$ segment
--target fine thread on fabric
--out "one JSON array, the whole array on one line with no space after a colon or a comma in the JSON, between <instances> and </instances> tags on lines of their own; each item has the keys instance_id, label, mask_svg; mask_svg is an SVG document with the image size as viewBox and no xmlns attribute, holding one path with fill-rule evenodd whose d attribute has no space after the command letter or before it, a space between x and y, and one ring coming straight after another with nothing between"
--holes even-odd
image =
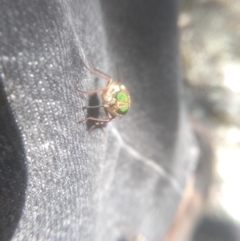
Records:
<instances>
[{"instance_id":1,"label":"fine thread on fabric","mask_svg":"<svg viewBox=\"0 0 240 241\"><path fill-rule=\"evenodd\" d=\"M150 167L154 170L161 175L166 177L169 180L173 187L175 187L176 191L180 193L182 192L182 189L176 179L173 177L163 169L160 165L156 164L154 160L148 158L141 154L137 151L130 145L124 141L121 135L117 129L110 123L108 124L111 126L110 130L114 135L122 146L133 156L137 158L137 160L141 160L144 164Z\"/></svg>"}]
</instances>

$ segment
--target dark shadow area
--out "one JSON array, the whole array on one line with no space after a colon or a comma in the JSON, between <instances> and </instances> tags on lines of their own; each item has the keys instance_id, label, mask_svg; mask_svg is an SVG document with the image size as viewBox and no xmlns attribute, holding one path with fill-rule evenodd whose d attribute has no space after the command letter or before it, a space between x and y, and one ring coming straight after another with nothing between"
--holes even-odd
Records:
<instances>
[{"instance_id":1,"label":"dark shadow area","mask_svg":"<svg viewBox=\"0 0 240 241\"><path fill-rule=\"evenodd\" d=\"M5 93L3 88L2 79L0 79L0 146L0 241L7 241L11 239L13 235L21 217L26 197L25 198L25 193L27 185L27 170L23 145L22 139L17 125L15 121L11 110Z\"/></svg>"},{"instance_id":2,"label":"dark shadow area","mask_svg":"<svg viewBox=\"0 0 240 241\"><path fill-rule=\"evenodd\" d=\"M100 108L89 108L91 109L87 109L87 117L101 118L100 117L101 113ZM101 129L106 126L106 123L100 125L96 125L96 121L90 120L88 120L86 124L87 126L87 130L97 129ZM89 106L96 106L100 105L100 102L97 94L92 94L94 95L89 96Z\"/></svg>"},{"instance_id":3,"label":"dark shadow area","mask_svg":"<svg viewBox=\"0 0 240 241\"><path fill-rule=\"evenodd\" d=\"M199 241L236 241L240 240L240 232L239 225L237 225L233 222L228 220L222 220L215 218L209 217L205 217L199 225L196 231L195 230L194 240Z\"/></svg>"}]
</instances>

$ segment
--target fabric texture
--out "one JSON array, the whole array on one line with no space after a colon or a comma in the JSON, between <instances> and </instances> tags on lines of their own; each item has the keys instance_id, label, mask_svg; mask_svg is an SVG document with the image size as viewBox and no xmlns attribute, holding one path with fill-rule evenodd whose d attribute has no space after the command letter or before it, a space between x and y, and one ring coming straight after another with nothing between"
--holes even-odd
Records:
<instances>
[{"instance_id":1,"label":"fabric texture","mask_svg":"<svg viewBox=\"0 0 240 241\"><path fill-rule=\"evenodd\" d=\"M151 241L160 240L166 233L176 210L187 179L195 170L197 162L197 147L188 124L184 108L178 48L178 38L176 25L178 8L177 1L112 0L26 1L3 0L1 4L0 45L1 97L0 108L1 119L0 140L0 236L2 241L39 240L83 240L87 241L116 240L128 240L140 233ZM87 130L88 124L75 124L79 120L84 119L87 113L82 107L86 105L101 102L100 95L89 97L81 93L77 89L90 90L104 86L106 81L90 74L88 70L83 66L82 61L91 67L91 60L101 70L117 78L117 66L121 76L121 80L131 94L132 104L126 116L114 120L102 130L93 130L89 136ZM101 115L96 109L94 114Z\"/></svg>"}]
</instances>

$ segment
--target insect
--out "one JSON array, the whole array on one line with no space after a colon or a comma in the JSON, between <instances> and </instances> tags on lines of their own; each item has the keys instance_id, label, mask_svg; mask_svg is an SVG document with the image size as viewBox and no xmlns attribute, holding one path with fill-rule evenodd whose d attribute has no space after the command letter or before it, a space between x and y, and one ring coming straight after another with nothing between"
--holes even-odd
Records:
<instances>
[{"instance_id":1,"label":"insect","mask_svg":"<svg viewBox=\"0 0 240 241\"><path fill-rule=\"evenodd\" d=\"M97 126L101 126L105 123L112 121L115 118L119 116L120 117L126 114L128 111L130 107L131 101L130 95L128 91L125 86L121 84L119 80L114 80L111 76L93 67L93 69L89 68L82 60L84 67L88 69L90 73L91 73L97 76L106 80L107 80L107 83L105 87L101 89L98 89L87 91L77 89L81 92L86 94L91 95L101 92L102 92L101 97L102 101L102 105L92 106L86 106L82 108L85 109L98 108L103 107L106 115L106 118L98 118L90 116L85 118L85 119L79 121L76 123L81 123L90 120L95 121L95 125L91 126L91 130L97 127Z\"/></svg>"}]
</instances>

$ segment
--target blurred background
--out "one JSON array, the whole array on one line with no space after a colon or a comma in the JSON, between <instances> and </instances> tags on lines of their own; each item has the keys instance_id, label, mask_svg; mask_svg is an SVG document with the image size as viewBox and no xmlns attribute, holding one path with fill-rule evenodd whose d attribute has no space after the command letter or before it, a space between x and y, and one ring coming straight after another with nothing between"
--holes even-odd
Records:
<instances>
[{"instance_id":1,"label":"blurred background","mask_svg":"<svg viewBox=\"0 0 240 241\"><path fill-rule=\"evenodd\" d=\"M206 202L202 213L202 217L198 223L196 230L189 239L193 241L224 240L240 240L240 177L239 173L240 167L240 0L184 0L182 4L178 22L180 33L180 44L183 74L185 85L186 102L189 109L191 120L201 126L201 131L208 139L212 146L213 154L213 162L208 166L212 168L212 176Z\"/></svg>"}]
</instances>

